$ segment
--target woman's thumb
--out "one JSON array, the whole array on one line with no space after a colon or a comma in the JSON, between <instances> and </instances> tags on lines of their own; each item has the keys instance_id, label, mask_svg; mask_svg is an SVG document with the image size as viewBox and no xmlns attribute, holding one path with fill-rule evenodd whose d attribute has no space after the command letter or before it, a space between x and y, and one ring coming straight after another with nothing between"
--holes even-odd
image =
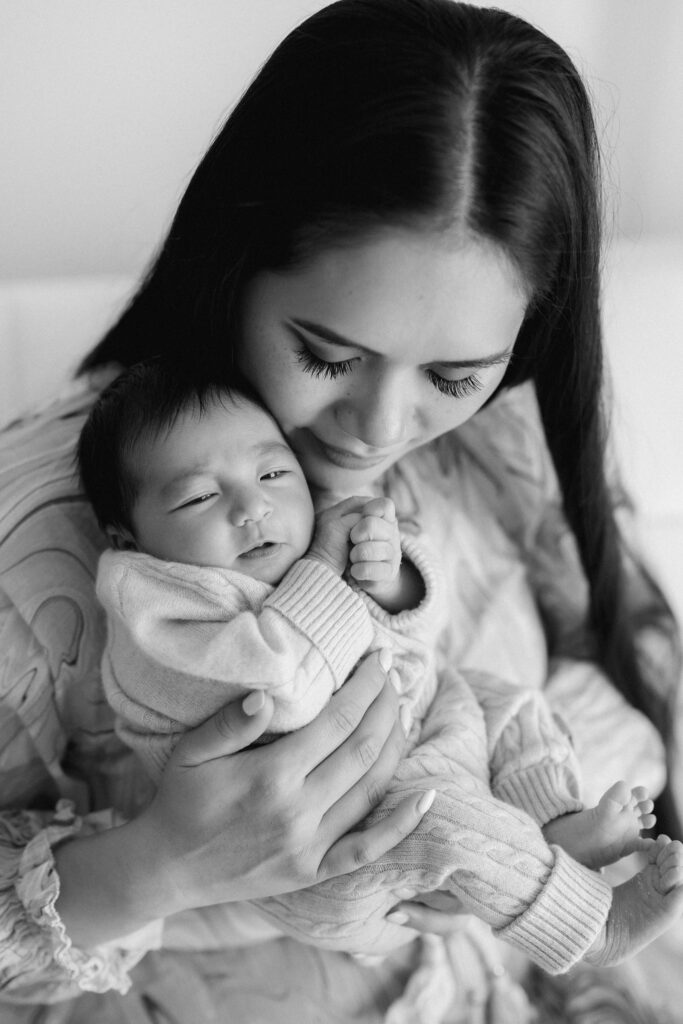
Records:
<instances>
[{"instance_id":1,"label":"woman's thumb","mask_svg":"<svg viewBox=\"0 0 683 1024\"><path fill-rule=\"evenodd\" d=\"M235 753L247 747L261 736L271 720L274 708L272 698L262 691L258 690L250 693L244 698L226 705L200 725L189 731L182 738L173 753L184 765L197 765L210 760Z\"/></svg>"}]
</instances>

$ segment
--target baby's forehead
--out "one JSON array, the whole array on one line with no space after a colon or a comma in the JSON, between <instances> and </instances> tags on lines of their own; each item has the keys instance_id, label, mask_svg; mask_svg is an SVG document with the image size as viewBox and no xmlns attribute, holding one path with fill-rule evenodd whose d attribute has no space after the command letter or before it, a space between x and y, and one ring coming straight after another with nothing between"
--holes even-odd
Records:
<instances>
[{"instance_id":1,"label":"baby's forehead","mask_svg":"<svg viewBox=\"0 0 683 1024\"><path fill-rule=\"evenodd\" d=\"M216 431L231 430L233 436L242 436L242 432L237 435L234 428L248 426L248 437L261 438L276 438L284 445L289 447L274 417L257 401L242 393L216 389L201 395L190 396L177 408L170 410L161 410L157 417L152 416L137 438L136 444L151 446L174 439L180 434L188 434L215 427Z\"/></svg>"},{"instance_id":2,"label":"baby's forehead","mask_svg":"<svg viewBox=\"0 0 683 1024\"><path fill-rule=\"evenodd\" d=\"M295 456L273 416L257 402L244 395L218 391L209 395L189 400L171 416L150 423L131 447L126 460L133 471L146 465L157 484L160 477L185 472L189 463L196 469L203 465L206 469L219 452L228 450L233 457L257 460L264 457L288 455L294 461Z\"/></svg>"}]
</instances>

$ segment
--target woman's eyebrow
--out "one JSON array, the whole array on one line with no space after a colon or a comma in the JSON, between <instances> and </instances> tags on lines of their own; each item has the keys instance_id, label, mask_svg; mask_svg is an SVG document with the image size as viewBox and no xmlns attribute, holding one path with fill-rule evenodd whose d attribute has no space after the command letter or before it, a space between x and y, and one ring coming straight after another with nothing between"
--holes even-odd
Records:
<instances>
[{"instance_id":1,"label":"woman's eyebrow","mask_svg":"<svg viewBox=\"0 0 683 1024\"><path fill-rule=\"evenodd\" d=\"M346 338L329 328L311 321L292 318L288 323L295 328L300 328L326 341L342 347L354 348L372 355L378 354L371 349L353 340ZM510 346L506 349L488 356L476 359L452 360L434 360L434 363L444 367L456 369L469 368L482 368L508 361L512 353L514 346Z\"/></svg>"}]
</instances>

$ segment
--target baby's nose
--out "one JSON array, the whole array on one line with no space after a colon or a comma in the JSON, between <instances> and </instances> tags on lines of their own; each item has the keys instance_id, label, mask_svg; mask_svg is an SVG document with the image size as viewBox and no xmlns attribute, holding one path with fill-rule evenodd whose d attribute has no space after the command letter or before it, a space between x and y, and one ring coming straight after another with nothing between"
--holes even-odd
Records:
<instances>
[{"instance_id":1,"label":"baby's nose","mask_svg":"<svg viewBox=\"0 0 683 1024\"><path fill-rule=\"evenodd\" d=\"M251 522L259 522L269 517L272 512L272 506L263 492L257 489L245 489L234 496L230 511L230 519L233 525L241 526Z\"/></svg>"}]
</instances>

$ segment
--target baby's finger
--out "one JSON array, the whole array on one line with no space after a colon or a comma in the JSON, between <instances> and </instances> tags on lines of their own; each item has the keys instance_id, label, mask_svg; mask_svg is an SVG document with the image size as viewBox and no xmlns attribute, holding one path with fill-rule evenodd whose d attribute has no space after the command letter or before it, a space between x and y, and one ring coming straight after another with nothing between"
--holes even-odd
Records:
<instances>
[{"instance_id":1,"label":"baby's finger","mask_svg":"<svg viewBox=\"0 0 683 1024\"><path fill-rule=\"evenodd\" d=\"M381 497L368 500L363 509L363 514L369 516L375 516L385 520L390 523L396 522L396 514L394 502L390 498Z\"/></svg>"},{"instance_id":2,"label":"baby's finger","mask_svg":"<svg viewBox=\"0 0 683 1024\"><path fill-rule=\"evenodd\" d=\"M386 582L392 580L396 573L388 562L373 562L361 562L353 564L348 571L349 575L354 579L360 582Z\"/></svg>"},{"instance_id":3,"label":"baby's finger","mask_svg":"<svg viewBox=\"0 0 683 1024\"><path fill-rule=\"evenodd\" d=\"M390 523L385 520L375 516L371 516L363 515L352 528L349 535L350 539L353 543L357 543L374 540L390 540L396 536L398 539L398 531L395 523Z\"/></svg>"},{"instance_id":4,"label":"baby's finger","mask_svg":"<svg viewBox=\"0 0 683 1024\"><path fill-rule=\"evenodd\" d=\"M349 559L352 565L358 563L369 562L367 563L382 562L393 564L397 561L395 549L388 541L366 541L353 546L349 554Z\"/></svg>"},{"instance_id":5,"label":"baby's finger","mask_svg":"<svg viewBox=\"0 0 683 1024\"><path fill-rule=\"evenodd\" d=\"M393 848L414 830L434 801L435 791L431 790L421 794L418 798L411 796L400 802L389 815L369 828L362 831L349 833L332 846L323 859L319 869L319 880L350 872L360 866L371 863Z\"/></svg>"}]
</instances>

